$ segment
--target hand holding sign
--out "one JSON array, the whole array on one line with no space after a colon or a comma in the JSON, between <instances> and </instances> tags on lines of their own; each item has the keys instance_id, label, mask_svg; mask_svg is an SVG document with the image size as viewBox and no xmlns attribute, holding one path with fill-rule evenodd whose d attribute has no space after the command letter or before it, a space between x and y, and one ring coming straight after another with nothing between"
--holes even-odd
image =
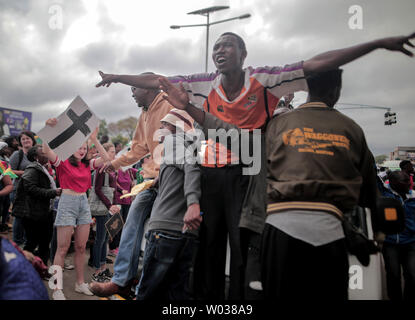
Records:
<instances>
[{"instance_id":1,"label":"hand holding sign","mask_svg":"<svg viewBox=\"0 0 415 320\"><path fill-rule=\"evenodd\" d=\"M57 118L52 118L47 120L45 128L39 131L38 136L43 140L47 142L49 146L58 156L61 160L65 160L71 156L89 137L92 133L93 129L98 127L99 123L99 120L96 116L88 107L84 101L78 96L77 96L63 113Z\"/></svg>"},{"instance_id":2,"label":"hand holding sign","mask_svg":"<svg viewBox=\"0 0 415 320\"><path fill-rule=\"evenodd\" d=\"M54 127L57 123L57 119L55 118L51 118L47 120L45 124L49 126Z\"/></svg>"},{"instance_id":3,"label":"hand holding sign","mask_svg":"<svg viewBox=\"0 0 415 320\"><path fill-rule=\"evenodd\" d=\"M94 130L90 136L90 138L92 141L96 141L97 140L97 136L99 131L99 126L97 126L95 130Z\"/></svg>"}]
</instances>

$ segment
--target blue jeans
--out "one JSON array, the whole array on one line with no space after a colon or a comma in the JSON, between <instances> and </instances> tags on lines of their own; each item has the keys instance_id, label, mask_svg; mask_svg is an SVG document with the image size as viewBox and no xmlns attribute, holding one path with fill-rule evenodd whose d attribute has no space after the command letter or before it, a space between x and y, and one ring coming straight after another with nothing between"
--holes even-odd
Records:
<instances>
[{"instance_id":1,"label":"blue jeans","mask_svg":"<svg viewBox=\"0 0 415 320\"><path fill-rule=\"evenodd\" d=\"M96 235L93 247L93 265L97 270L101 268L101 266L105 265L106 261L107 251L108 235L107 231L105 227L105 223L107 222L110 217L109 213L108 215L104 216L96 216Z\"/></svg>"},{"instance_id":2,"label":"blue jeans","mask_svg":"<svg viewBox=\"0 0 415 320\"><path fill-rule=\"evenodd\" d=\"M114 275L111 281L119 286L123 287L127 285L130 280L137 276L141 243L144 233L144 224L146 220L150 215L154 201L158 193L153 189L147 189L138 194L132 203L122 232L119 246L119 250L114 265Z\"/></svg>"},{"instance_id":3,"label":"blue jeans","mask_svg":"<svg viewBox=\"0 0 415 320\"><path fill-rule=\"evenodd\" d=\"M151 230L146 235L147 243L144 256L143 269L140 280L136 290L136 296L137 300L157 299L166 300L186 300L190 299L189 286L189 279L196 237L178 232L174 234L159 230Z\"/></svg>"}]
</instances>

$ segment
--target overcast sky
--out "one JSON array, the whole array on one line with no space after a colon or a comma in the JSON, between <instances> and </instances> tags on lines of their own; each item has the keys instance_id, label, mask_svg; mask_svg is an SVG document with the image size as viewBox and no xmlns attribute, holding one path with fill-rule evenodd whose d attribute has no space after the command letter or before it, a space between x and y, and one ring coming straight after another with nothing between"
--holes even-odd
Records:
<instances>
[{"instance_id":1,"label":"overcast sky","mask_svg":"<svg viewBox=\"0 0 415 320\"><path fill-rule=\"evenodd\" d=\"M138 117L139 111L131 97L130 87L118 84L105 88L95 88L95 84L100 81L98 70L110 73L135 74L149 70L166 76L204 72L206 28L198 27L173 30L168 27L175 24L200 24L206 22L206 18L198 15L186 15L191 11L215 5L227 5L231 8L211 14L211 22L250 13L252 18L221 23L210 27L209 60L208 71L215 71L210 57L213 44L221 33L231 31L240 34L247 44L248 55L244 66L282 65L306 59L325 51L348 46L382 37L408 34L415 31L415 0L390 1L386 0L357 1L339 0L220 0L216 1L176 0L139 1L135 0L100 1L88 0L15 0L0 0L0 106L33 112L32 130L39 131L47 118L58 116L76 96L80 95L101 119L111 122L133 115ZM383 126L384 110L342 110L364 128L370 149L376 155L391 152L395 146L415 146L415 140L415 60L399 53L379 50L345 66L342 96L339 102L391 107L397 114L397 125ZM350 20L358 24L356 10L349 14L349 8L356 4L362 8L362 29L350 29ZM304 102L306 94L300 93L295 96L294 105Z\"/></svg>"}]
</instances>

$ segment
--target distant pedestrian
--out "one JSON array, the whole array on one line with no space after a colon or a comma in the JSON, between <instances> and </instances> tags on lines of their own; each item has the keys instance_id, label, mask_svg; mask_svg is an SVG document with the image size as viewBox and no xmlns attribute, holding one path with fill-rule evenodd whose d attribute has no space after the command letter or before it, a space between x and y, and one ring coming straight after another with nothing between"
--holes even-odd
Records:
<instances>
[{"instance_id":1,"label":"distant pedestrian","mask_svg":"<svg viewBox=\"0 0 415 320\"><path fill-rule=\"evenodd\" d=\"M400 300L415 301L415 192L410 187L410 180L408 175L403 171L394 171L389 176L389 185L385 185L382 191L383 196L393 198L400 201L405 211L405 229L399 234L391 235L387 235L382 246L382 251L385 263L388 296L390 300ZM403 269L404 285L404 289L402 294L402 277L401 268Z\"/></svg>"},{"instance_id":2,"label":"distant pedestrian","mask_svg":"<svg viewBox=\"0 0 415 320\"><path fill-rule=\"evenodd\" d=\"M414 188L414 179L413 181L414 175L414 167L411 161L407 160L402 160L399 165L402 171L409 175L410 181L410 189L413 190Z\"/></svg>"}]
</instances>

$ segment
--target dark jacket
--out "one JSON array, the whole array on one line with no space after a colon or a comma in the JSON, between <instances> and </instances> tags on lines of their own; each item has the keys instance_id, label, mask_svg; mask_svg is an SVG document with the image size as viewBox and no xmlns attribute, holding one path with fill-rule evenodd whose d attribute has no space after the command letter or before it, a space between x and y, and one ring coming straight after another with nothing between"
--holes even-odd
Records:
<instances>
[{"instance_id":1,"label":"dark jacket","mask_svg":"<svg viewBox=\"0 0 415 320\"><path fill-rule=\"evenodd\" d=\"M51 188L51 184L49 179L38 162L34 162L27 166L18 184L17 189L15 202L13 206L13 215L17 217L28 218L35 220L42 220L48 218L52 213L50 206L50 200L57 196L56 190Z\"/></svg>"},{"instance_id":2,"label":"dark jacket","mask_svg":"<svg viewBox=\"0 0 415 320\"><path fill-rule=\"evenodd\" d=\"M402 197L395 192L388 185L388 188L382 188L382 196L388 197L396 199L400 201L404 209L405 213L405 228L401 233L397 234L387 235L384 241L388 243L399 244L405 244L415 242L415 192L411 190L407 199L403 201Z\"/></svg>"}]
</instances>

